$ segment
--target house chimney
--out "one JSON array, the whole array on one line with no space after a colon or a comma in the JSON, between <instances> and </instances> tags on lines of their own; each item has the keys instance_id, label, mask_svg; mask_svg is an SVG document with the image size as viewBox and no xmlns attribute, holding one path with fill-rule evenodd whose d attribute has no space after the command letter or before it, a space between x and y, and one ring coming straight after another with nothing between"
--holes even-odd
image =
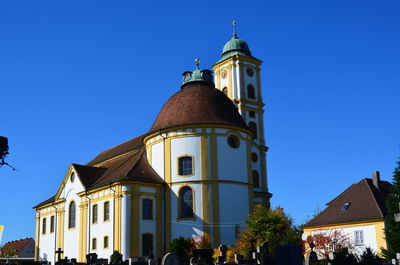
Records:
<instances>
[{"instance_id":1,"label":"house chimney","mask_svg":"<svg viewBox=\"0 0 400 265\"><path fill-rule=\"evenodd\" d=\"M372 172L373 185L378 189L379 189L380 177L380 173L379 171L376 171Z\"/></svg>"}]
</instances>

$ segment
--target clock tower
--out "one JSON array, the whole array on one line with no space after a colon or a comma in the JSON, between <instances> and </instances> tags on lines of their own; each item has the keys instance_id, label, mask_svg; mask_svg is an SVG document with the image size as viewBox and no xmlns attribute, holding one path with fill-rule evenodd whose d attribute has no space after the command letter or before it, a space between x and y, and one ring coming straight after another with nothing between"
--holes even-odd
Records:
<instances>
[{"instance_id":1,"label":"clock tower","mask_svg":"<svg viewBox=\"0 0 400 265\"><path fill-rule=\"evenodd\" d=\"M249 173L252 175L254 196L254 203L263 203L269 207L269 200L272 195L268 192L266 162L266 153L268 149L265 141L263 116L264 112L264 104L262 99L260 75L260 66L262 61L252 56L249 48L246 42L238 38L236 31L236 23L233 21L234 29L234 33L232 39L227 42L223 48L221 58L214 64L213 68L215 75L215 86L230 98L237 107L244 120L253 133L255 137L249 147L248 161Z\"/></svg>"}]
</instances>

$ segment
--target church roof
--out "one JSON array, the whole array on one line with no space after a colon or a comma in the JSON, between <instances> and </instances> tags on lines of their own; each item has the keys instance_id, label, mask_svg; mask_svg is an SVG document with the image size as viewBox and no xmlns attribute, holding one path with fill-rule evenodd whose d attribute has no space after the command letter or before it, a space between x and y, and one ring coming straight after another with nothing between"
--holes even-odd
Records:
<instances>
[{"instance_id":1,"label":"church roof","mask_svg":"<svg viewBox=\"0 0 400 265\"><path fill-rule=\"evenodd\" d=\"M234 34L234 35L231 40L230 40L224 45L221 57L215 64L216 64L225 60L232 56L239 55L245 56L260 61L260 60L252 56L248 45L246 41L243 40L238 38L236 34Z\"/></svg>"},{"instance_id":2,"label":"church roof","mask_svg":"<svg viewBox=\"0 0 400 265\"><path fill-rule=\"evenodd\" d=\"M383 219L387 212L385 202L388 195L391 184L386 181L379 181L379 189L374 185L372 179L364 178L359 182L352 185L342 193L327 204L327 208L325 209L315 217L302 226L304 227L308 227L332 225L343 223L365 221L370 220Z\"/></svg>"},{"instance_id":3,"label":"church roof","mask_svg":"<svg viewBox=\"0 0 400 265\"><path fill-rule=\"evenodd\" d=\"M214 87L216 86L210 82L191 82L182 87L182 89L173 95L164 105L158 115L150 130L152 133L158 130L176 126L202 124L207 124L226 125L238 127L249 130L242 117L233 103L224 93Z\"/></svg>"},{"instance_id":4,"label":"church roof","mask_svg":"<svg viewBox=\"0 0 400 265\"><path fill-rule=\"evenodd\" d=\"M108 185L118 181L125 181L123 180L153 183L164 183L163 179L162 179L148 163L145 148L137 148L117 158L104 162L101 167L97 167L86 165L73 164L78 176L84 186L85 190L89 190ZM56 200L55 195L47 200L35 206L35 208L54 202Z\"/></svg>"}]
</instances>

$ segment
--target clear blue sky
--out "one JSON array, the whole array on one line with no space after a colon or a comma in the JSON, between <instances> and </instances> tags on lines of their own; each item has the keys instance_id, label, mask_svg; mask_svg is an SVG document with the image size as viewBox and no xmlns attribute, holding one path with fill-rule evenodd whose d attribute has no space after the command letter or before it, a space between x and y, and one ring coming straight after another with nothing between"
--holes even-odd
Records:
<instances>
[{"instance_id":1,"label":"clear blue sky","mask_svg":"<svg viewBox=\"0 0 400 265\"><path fill-rule=\"evenodd\" d=\"M400 1L352 1L346 0L324 1L137 1L17 1L5 0L0 2L0 103L1 111L0 134L9 137L10 153L8 160L18 171L13 171L6 167L0 168L0 224L5 225L2 242L27 237L34 236L35 213L32 207L55 193L70 163L84 164L101 151L134 137L148 130L164 102L179 89L182 71L194 69L194 58L201 58L201 68L209 68L219 58L223 45L232 37L231 20L238 20L238 36L247 41L254 56L263 60L262 71L263 98L266 104L265 121L266 135L270 149L267 160L270 190L273 194L272 204L281 206L300 224L351 184L369 176L373 170L380 170L383 179L389 180L400 150L399 100L400 96Z\"/></svg>"}]
</instances>

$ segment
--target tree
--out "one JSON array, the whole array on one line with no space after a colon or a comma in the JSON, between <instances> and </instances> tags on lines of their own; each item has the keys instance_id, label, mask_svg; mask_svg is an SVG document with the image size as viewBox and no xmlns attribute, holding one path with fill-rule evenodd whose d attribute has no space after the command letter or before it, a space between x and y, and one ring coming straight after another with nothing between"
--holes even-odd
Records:
<instances>
[{"instance_id":1,"label":"tree","mask_svg":"<svg viewBox=\"0 0 400 265\"><path fill-rule=\"evenodd\" d=\"M365 250L361 255L359 264L362 265L382 265L382 259L375 254L372 249L368 247Z\"/></svg>"},{"instance_id":2,"label":"tree","mask_svg":"<svg viewBox=\"0 0 400 265\"><path fill-rule=\"evenodd\" d=\"M189 238L179 237L174 239L173 239L170 244L169 251L170 252L177 256L181 261L181 263L186 262L191 254L193 247L192 242Z\"/></svg>"},{"instance_id":3,"label":"tree","mask_svg":"<svg viewBox=\"0 0 400 265\"><path fill-rule=\"evenodd\" d=\"M397 167L394 169L392 186L389 193L386 203L387 207L387 213L385 217L385 237L387 244L387 249L381 249L383 255L386 259L390 260L396 257L396 253L400 253L400 222L395 222L394 214L400 212L399 208L400 198L400 161L397 161Z\"/></svg>"},{"instance_id":4,"label":"tree","mask_svg":"<svg viewBox=\"0 0 400 265\"><path fill-rule=\"evenodd\" d=\"M337 252L344 248L346 248L349 250L353 249L353 246L348 235L343 233L341 230L337 230L333 229L334 230L325 230L315 234L308 237L306 243L310 244L312 241L314 245L314 250L318 256L324 258L322 259L329 260L329 253L333 252Z\"/></svg>"},{"instance_id":5,"label":"tree","mask_svg":"<svg viewBox=\"0 0 400 265\"><path fill-rule=\"evenodd\" d=\"M246 258L249 258L249 254L251 250L254 250L257 245L261 245L263 241L268 241L269 252L274 253L277 246L284 244L301 244L301 229L295 227L291 218L285 214L282 208L278 207L274 209L266 208L261 205L257 205L249 215L246 222L247 228L241 232L235 248L236 252L242 255Z\"/></svg>"},{"instance_id":6,"label":"tree","mask_svg":"<svg viewBox=\"0 0 400 265\"><path fill-rule=\"evenodd\" d=\"M110 262L111 264L116 263L121 263L122 261L123 255L117 251L114 251L112 255L110 257Z\"/></svg>"},{"instance_id":7,"label":"tree","mask_svg":"<svg viewBox=\"0 0 400 265\"><path fill-rule=\"evenodd\" d=\"M357 260L354 255L350 254L349 253L347 248L342 248L337 252L335 253L334 258L332 261L332 265L356 265L358 264Z\"/></svg>"}]
</instances>

